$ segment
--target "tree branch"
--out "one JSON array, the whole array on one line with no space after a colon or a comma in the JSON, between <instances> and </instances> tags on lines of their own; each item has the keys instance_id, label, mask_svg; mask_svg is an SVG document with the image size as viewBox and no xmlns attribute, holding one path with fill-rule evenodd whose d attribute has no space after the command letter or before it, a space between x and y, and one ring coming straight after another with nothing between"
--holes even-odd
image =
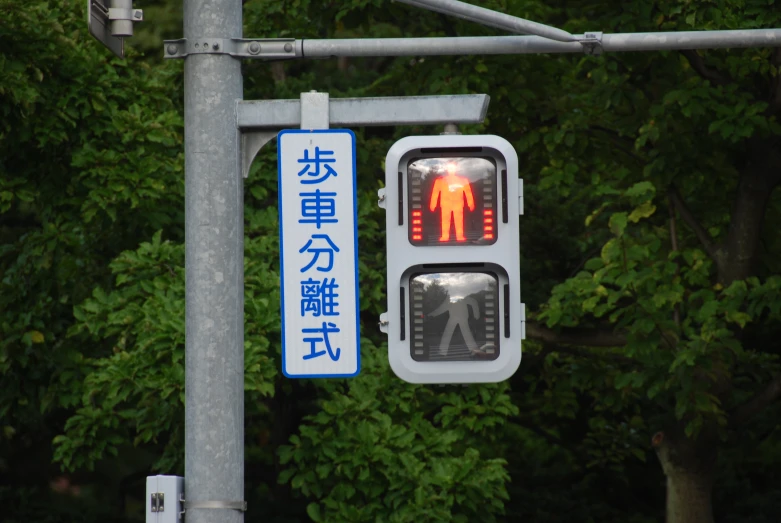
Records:
<instances>
[{"instance_id":1,"label":"tree branch","mask_svg":"<svg viewBox=\"0 0 781 523\"><path fill-rule=\"evenodd\" d=\"M555 344L574 345L597 347L617 347L626 345L626 336L612 332L587 328L567 328L560 332L555 331L544 326L537 322L531 321L526 321L526 334L528 338Z\"/></svg>"},{"instance_id":2,"label":"tree branch","mask_svg":"<svg viewBox=\"0 0 781 523\"><path fill-rule=\"evenodd\" d=\"M774 114L781 110L781 80L776 74L771 83L771 90L770 103L767 112L769 114ZM771 55L771 64L778 68L781 63L781 49L776 48Z\"/></svg>"},{"instance_id":3,"label":"tree branch","mask_svg":"<svg viewBox=\"0 0 781 523\"><path fill-rule=\"evenodd\" d=\"M772 403L781 398L781 375L778 375L766 386L764 390L747 402L733 410L729 420L730 425L737 427L743 426L752 418L758 414Z\"/></svg>"},{"instance_id":4,"label":"tree branch","mask_svg":"<svg viewBox=\"0 0 781 523\"><path fill-rule=\"evenodd\" d=\"M629 138L618 133L614 130L598 125L592 125L587 129L592 130L600 131L608 135L613 146L640 164L645 165L647 161L631 149L635 143Z\"/></svg>"},{"instance_id":5,"label":"tree branch","mask_svg":"<svg viewBox=\"0 0 781 523\"><path fill-rule=\"evenodd\" d=\"M680 214L682 218L692 230L697 238L711 258L716 262L717 256L717 249L712 240L710 235L694 216L686 205L675 185L670 185L668 192L668 196Z\"/></svg>"},{"instance_id":6,"label":"tree branch","mask_svg":"<svg viewBox=\"0 0 781 523\"><path fill-rule=\"evenodd\" d=\"M519 426L531 431L544 439L548 442L560 447L563 449L571 451L563 441L558 437L542 429L534 423L524 421L518 417L515 417L510 419Z\"/></svg>"},{"instance_id":7,"label":"tree branch","mask_svg":"<svg viewBox=\"0 0 781 523\"><path fill-rule=\"evenodd\" d=\"M670 224L669 224L671 239L671 251L678 251L677 232L675 209L672 199L668 193L668 210L670 218ZM680 304L676 303L674 307L673 316L674 321L679 330L681 325L680 312ZM676 276L680 275L680 266L676 260Z\"/></svg>"},{"instance_id":8,"label":"tree branch","mask_svg":"<svg viewBox=\"0 0 781 523\"><path fill-rule=\"evenodd\" d=\"M524 362L529 368L533 369L543 362L547 356L553 352L552 346L547 345L543 345L542 350L538 353L527 356L524 355Z\"/></svg>"},{"instance_id":9,"label":"tree branch","mask_svg":"<svg viewBox=\"0 0 781 523\"><path fill-rule=\"evenodd\" d=\"M573 277L583 268L587 261L593 257L593 256L601 251L602 247L601 245L597 245L597 246L587 253L584 258L583 258L569 275L569 279Z\"/></svg>"},{"instance_id":10,"label":"tree branch","mask_svg":"<svg viewBox=\"0 0 781 523\"><path fill-rule=\"evenodd\" d=\"M725 85L731 83L730 79L722 74L718 71L708 68L705 64L702 56L695 50L683 50L681 52L686 58L694 70L703 78L715 85Z\"/></svg>"},{"instance_id":11,"label":"tree branch","mask_svg":"<svg viewBox=\"0 0 781 523\"><path fill-rule=\"evenodd\" d=\"M587 349L580 349L558 345L550 346L549 352L552 352L571 355L579 357L584 357L584 356L592 358L597 357L602 361L610 360L619 363L635 365L637 363L632 359L623 355L606 352L601 352L597 353L590 351Z\"/></svg>"}]
</instances>

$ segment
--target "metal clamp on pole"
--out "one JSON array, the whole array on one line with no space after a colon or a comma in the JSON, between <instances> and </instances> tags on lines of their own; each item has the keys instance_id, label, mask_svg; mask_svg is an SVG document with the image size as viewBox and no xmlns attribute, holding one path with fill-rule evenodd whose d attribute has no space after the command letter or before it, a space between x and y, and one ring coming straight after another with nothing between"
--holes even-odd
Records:
<instances>
[{"instance_id":1,"label":"metal clamp on pole","mask_svg":"<svg viewBox=\"0 0 781 523\"><path fill-rule=\"evenodd\" d=\"M132 9L132 0L113 0L108 3L107 17L110 22L110 30L112 35L117 37L128 36L133 36L133 23L143 21L143 11L139 9Z\"/></svg>"},{"instance_id":2,"label":"metal clamp on pole","mask_svg":"<svg viewBox=\"0 0 781 523\"><path fill-rule=\"evenodd\" d=\"M302 56L301 48L301 42L291 38L269 39L251 39L235 38L225 39L205 37L187 39L169 40L164 40L164 59L181 59L193 54L226 54L238 58L253 58L270 60L289 59Z\"/></svg>"},{"instance_id":3,"label":"metal clamp on pole","mask_svg":"<svg viewBox=\"0 0 781 523\"><path fill-rule=\"evenodd\" d=\"M584 54L597 56L602 54L603 50L602 42L603 34L602 32L588 32L583 34L583 38L579 39L579 43L584 47Z\"/></svg>"}]
</instances>

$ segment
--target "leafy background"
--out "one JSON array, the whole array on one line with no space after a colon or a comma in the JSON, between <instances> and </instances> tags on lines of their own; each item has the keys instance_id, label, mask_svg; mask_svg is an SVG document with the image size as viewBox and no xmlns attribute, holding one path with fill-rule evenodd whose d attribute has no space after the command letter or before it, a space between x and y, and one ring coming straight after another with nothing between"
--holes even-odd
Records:
<instances>
[{"instance_id":1,"label":"leafy background","mask_svg":"<svg viewBox=\"0 0 781 523\"><path fill-rule=\"evenodd\" d=\"M779 172L780 52L769 48L734 50L608 54L370 58L243 64L245 99L295 98L314 88L333 97L487 93L492 97L487 121L461 131L502 135L518 150L527 196L520 229L523 296L531 317L521 370L507 383L465 387L424 387L405 384L392 375L376 320L384 308L385 217L375 203L388 147L399 137L440 132L425 127L357 129L363 373L353 380L291 381L281 376L275 145L262 149L245 184L245 294L246 518L267 521L576 521L625 522L776 521L779 508L778 365L781 304ZM142 521L145 476L156 473L183 474L184 292L182 63L161 60L162 39L181 37L181 3L149 0L125 61L114 58L87 34L83 1L0 0L0 336L0 499L6 522ZM712 1L484 0L480 5L580 33L781 27L775 0ZM494 35L500 32L396 3L373 1L248 0L244 5L245 37L320 38ZM664 496L666 481L691 502L688 513Z\"/></svg>"}]
</instances>

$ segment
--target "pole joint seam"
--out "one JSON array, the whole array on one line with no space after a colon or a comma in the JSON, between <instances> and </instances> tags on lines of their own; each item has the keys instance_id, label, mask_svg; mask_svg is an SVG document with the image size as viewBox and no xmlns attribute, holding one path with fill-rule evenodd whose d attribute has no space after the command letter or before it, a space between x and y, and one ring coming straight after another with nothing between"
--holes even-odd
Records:
<instances>
[{"instance_id":1,"label":"pole joint seam","mask_svg":"<svg viewBox=\"0 0 781 523\"><path fill-rule=\"evenodd\" d=\"M189 509L213 509L236 510L242 512L247 512L247 501L227 501L221 500L199 501L186 501L183 495L180 499L183 508L182 513L183 514Z\"/></svg>"}]
</instances>

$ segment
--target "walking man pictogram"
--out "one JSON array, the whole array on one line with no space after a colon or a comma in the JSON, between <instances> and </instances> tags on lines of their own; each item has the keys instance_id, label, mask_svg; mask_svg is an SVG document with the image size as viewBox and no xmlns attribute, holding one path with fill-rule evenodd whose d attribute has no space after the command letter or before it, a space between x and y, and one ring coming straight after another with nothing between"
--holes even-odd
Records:
<instances>
[{"instance_id":1,"label":"walking man pictogram","mask_svg":"<svg viewBox=\"0 0 781 523\"><path fill-rule=\"evenodd\" d=\"M475 210L475 204L469 179L455 175L455 165L451 164L447 168L448 174L437 178L433 186L429 207L432 212L436 210L438 200L441 211L441 231L440 242L450 241L451 220L455 222L456 241L465 241L463 209L465 204L471 212Z\"/></svg>"},{"instance_id":2,"label":"walking man pictogram","mask_svg":"<svg viewBox=\"0 0 781 523\"><path fill-rule=\"evenodd\" d=\"M475 319L480 319L480 310L477 302L474 298L468 297L451 303L449 297L438 307L427 315L431 316L437 316L448 311L449 318L444 330L439 346L439 354L443 356L447 356L452 338L457 326L460 330L463 338L469 352L473 354L477 352L478 347L468 323L469 317L469 308L472 308L472 313Z\"/></svg>"}]
</instances>

